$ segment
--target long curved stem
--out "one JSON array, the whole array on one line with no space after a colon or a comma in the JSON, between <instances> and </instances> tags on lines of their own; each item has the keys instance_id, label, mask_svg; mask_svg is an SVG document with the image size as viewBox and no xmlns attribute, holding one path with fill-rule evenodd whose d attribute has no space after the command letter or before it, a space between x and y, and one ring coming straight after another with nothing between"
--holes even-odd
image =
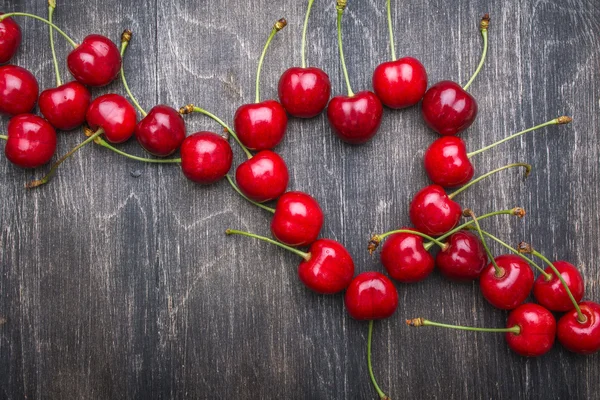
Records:
<instances>
[{"instance_id":1,"label":"long curved stem","mask_svg":"<svg viewBox=\"0 0 600 400\"><path fill-rule=\"evenodd\" d=\"M369 373L371 381L373 385L379 396L382 400L387 399L389 400L389 397L381 390L376 381L373 371L371 357L372 338L373 324L373 320L369 321L368 331L367 354L367 360Z\"/></svg>"},{"instance_id":2,"label":"long curved stem","mask_svg":"<svg viewBox=\"0 0 600 400\"><path fill-rule=\"evenodd\" d=\"M255 102L258 103L260 102L260 81L261 71L265 56L268 48L272 40L276 33L282 29L287 25L287 21L283 18L275 23L267 40L264 47L258 63L256 79L256 89L255 87L256 95Z\"/></svg>"},{"instance_id":3,"label":"long curved stem","mask_svg":"<svg viewBox=\"0 0 600 400\"><path fill-rule=\"evenodd\" d=\"M495 271L495 275L498 279L505 275L505 270L499 267L495 259L488 246L478 220L474 212L470 209L464 209L463 214L471 217L473 222L474 222L484 248L487 255L490 259Z\"/></svg>"},{"instance_id":4,"label":"long curved stem","mask_svg":"<svg viewBox=\"0 0 600 400\"><path fill-rule=\"evenodd\" d=\"M121 150L116 148L104 140L100 137L97 137L94 141L95 143L108 149L118 154L126 157L133 160L148 163L162 164L175 163L181 163L181 158L168 159L148 158L136 156L125 152Z\"/></svg>"},{"instance_id":5,"label":"long curved stem","mask_svg":"<svg viewBox=\"0 0 600 400\"><path fill-rule=\"evenodd\" d=\"M530 173L532 168L530 164L522 163L513 163L496 169L488 172L469 182L463 186L447 196L452 199L457 195L469 188L469 187L490 176L494 174L503 170L515 167L523 167L526 169L525 176L526 178Z\"/></svg>"},{"instance_id":6,"label":"long curved stem","mask_svg":"<svg viewBox=\"0 0 600 400\"><path fill-rule=\"evenodd\" d=\"M452 329L469 331L484 332L508 333L519 334L520 332L520 328L518 325L508 328L484 328L465 326L455 325L440 323L432 321L422 318L416 318L414 319L406 320L407 325L414 327L429 326L433 326Z\"/></svg>"},{"instance_id":7,"label":"long curved stem","mask_svg":"<svg viewBox=\"0 0 600 400\"><path fill-rule=\"evenodd\" d=\"M60 70L56 54L54 42L54 38L53 29L51 25L49 28L49 36L51 49L55 71L56 81L57 87L61 86L62 82L60 74ZM56 0L48 0L49 7L48 12L48 22L52 23L53 14L56 6Z\"/></svg>"},{"instance_id":8,"label":"long curved stem","mask_svg":"<svg viewBox=\"0 0 600 400\"><path fill-rule=\"evenodd\" d=\"M122 82L125 89L131 100L143 117L147 116L147 112L142 108L135 97L132 93L129 87L125 76L124 69L124 55L132 36L132 32L128 29L123 32L121 39L121 47L120 52L122 60L121 68L120 73Z\"/></svg>"},{"instance_id":9,"label":"long curved stem","mask_svg":"<svg viewBox=\"0 0 600 400\"><path fill-rule=\"evenodd\" d=\"M488 32L489 23L490 19L488 14L485 14L480 23L480 29L483 40L483 48L479 64L471 78L463 88L466 91L470 86L473 82L484 65L487 53L488 45Z\"/></svg>"},{"instance_id":10,"label":"long curved stem","mask_svg":"<svg viewBox=\"0 0 600 400\"><path fill-rule=\"evenodd\" d=\"M308 5L306 13L303 27L301 47L302 68L306 68L307 64L306 61L306 39L309 17L314 0L308 0Z\"/></svg>"},{"instance_id":11,"label":"long curved stem","mask_svg":"<svg viewBox=\"0 0 600 400\"><path fill-rule=\"evenodd\" d=\"M396 61L395 44L394 39L393 28L391 12L391 0L387 0L387 14L388 24L390 43L391 53L391 57L392 61Z\"/></svg>"},{"instance_id":12,"label":"long curved stem","mask_svg":"<svg viewBox=\"0 0 600 400\"><path fill-rule=\"evenodd\" d=\"M252 200L242 193L241 191L233 181L233 180L229 174L227 174L226 177L229 183L234 190L242 197L251 203L258 207L262 208L262 209L274 214L276 210L272 208L259 203Z\"/></svg>"},{"instance_id":13,"label":"long curved stem","mask_svg":"<svg viewBox=\"0 0 600 400\"><path fill-rule=\"evenodd\" d=\"M498 141L490 145L484 147L478 150L468 153L466 157L470 158L476 155L494 147L505 142L529 132L551 125L566 124L570 123L572 120L572 118L567 116L562 116L546 122L527 129L516 133Z\"/></svg>"},{"instance_id":14,"label":"long curved stem","mask_svg":"<svg viewBox=\"0 0 600 400\"><path fill-rule=\"evenodd\" d=\"M352 90L347 69L343 50L342 31L342 19L343 15L346 5L347 0L337 0L337 22L338 44L339 50L342 67L347 87L348 95L350 97L354 96L354 92Z\"/></svg>"},{"instance_id":15,"label":"long curved stem","mask_svg":"<svg viewBox=\"0 0 600 400\"><path fill-rule=\"evenodd\" d=\"M73 48L77 48L78 44L74 41L63 31L58 27L49 21L39 16L27 13L17 12L9 13L0 16L0 22L7 18L16 16L20 16L33 18L43 22L47 24L51 27L55 29L58 33L62 35Z\"/></svg>"},{"instance_id":16,"label":"long curved stem","mask_svg":"<svg viewBox=\"0 0 600 400\"><path fill-rule=\"evenodd\" d=\"M275 245L287 250L288 250L301 257L306 261L310 260L311 254L309 253L303 252L299 250L283 244L279 242L269 238L247 232L237 230L227 229L225 232L227 235L236 234L258 239Z\"/></svg>"},{"instance_id":17,"label":"long curved stem","mask_svg":"<svg viewBox=\"0 0 600 400\"><path fill-rule=\"evenodd\" d=\"M384 233L385 234L373 235L371 238L368 245L368 250L371 255L381 242L383 240L388 236L398 233L404 233L411 234L427 239L429 243L438 245L442 251L446 250L449 245L438 240L426 234L419 232L415 230L405 229L398 229L400 230L395 230Z\"/></svg>"}]
</instances>

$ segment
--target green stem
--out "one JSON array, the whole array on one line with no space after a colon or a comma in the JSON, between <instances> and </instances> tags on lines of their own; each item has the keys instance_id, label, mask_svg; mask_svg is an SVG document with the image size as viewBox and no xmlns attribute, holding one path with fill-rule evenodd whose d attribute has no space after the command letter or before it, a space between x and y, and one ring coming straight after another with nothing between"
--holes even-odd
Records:
<instances>
[{"instance_id":1,"label":"green stem","mask_svg":"<svg viewBox=\"0 0 600 400\"><path fill-rule=\"evenodd\" d=\"M53 60L55 71L57 87L61 87L62 83L59 66L55 50L53 30L52 25L49 28L49 33L50 43ZM49 0L48 18L48 22L52 23L53 14L56 6L55 0Z\"/></svg>"},{"instance_id":2,"label":"green stem","mask_svg":"<svg viewBox=\"0 0 600 400\"><path fill-rule=\"evenodd\" d=\"M255 87L256 95L255 102L258 103L260 102L260 79L261 71L265 56L268 48L275 34L286 26L287 22L286 20L282 18L276 22L272 29L270 34L265 44L261 55L258 63L256 81L256 89Z\"/></svg>"},{"instance_id":3,"label":"green stem","mask_svg":"<svg viewBox=\"0 0 600 400\"><path fill-rule=\"evenodd\" d=\"M478 150L468 153L466 157L470 158L476 155L494 147L505 142L529 132L551 125L564 124L570 123L573 120L569 117L565 116L562 116L533 127L527 129L509 136L494 143L490 145L484 147Z\"/></svg>"},{"instance_id":4,"label":"green stem","mask_svg":"<svg viewBox=\"0 0 600 400\"><path fill-rule=\"evenodd\" d=\"M245 153L248 159L251 159L253 156L246 146L242 143L236 133L226 124L219 118L215 115L199 107L192 106L192 111L200 113L205 115L211 118L221 125L234 139ZM182 108L185 109L186 107Z\"/></svg>"},{"instance_id":5,"label":"green stem","mask_svg":"<svg viewBox=\"0 0 600 400\"><path fill-rule=\"evenodd\" d=\"M0 16L0 22L7 18L17 16L21 16L33 18L43 22L47 24L51 27L55 29L58 33L62 35L73 48L77 48L78 44L71 39L65 32L49 21L39 16L27 13L18 12L8 13Z\"/></svg>"},{"instance_id":6,"label":"green stem","mask_svg":"<svg viewBox=\"0 0 600 400\"><path fill-rule=\"evenodd\" d=\"M407 325L416 327L423 326L432 326L452 329L469 331L482 332L510 333L516 334L516 335L520 334L520 328L518 325L508 328L484 328L464 326L447 324L435 322L425 319L421 318L417 318L412 320L407 320Z\"/></svg>"},{"instance_id":7,"label":"green stem","mask_svg":"<svg viewBox=\"0 0 600 400\"><path fill-rule=\"evenodd\" d=\"M369 320L368 332L367 353L367 357L368 367L370 378L374 387L381 399L388 399L388 396L381 390L376 381L373 371L371 357L372 338L373 324L373 320Z\"/></svg>"},{"instance_id":8,"label":"green stem","mask_svg":"<svg viewBox=\"0 0 600 400\"><path fill-rule=\"evenodd\" d=\"M305 261L309 261L311 257L310 253L303 252L299 250L281 243L272 239L262 236L254 234L247 232L237 230L227 229L225 233L228 235L234 234L241 235L258 239L275 245L292 252L297 255L301 256Z\"/></svg>"},{"instance_id":9,"label":"green stem","mask_svg":"<svg viewBox=\"0 0 600 400\"><path fill-rule=\"evenodd\" d=\"M396 61L395 45L394 38L392 21L391 10L391 0L387 0L387 14L389 33L390 40L391 54L392 61Z\"/></svg>"},{"instance_id":10,"label":"green stem","mask_svg":"<svg viewBox=\"0 0 600 400\"><path fill-rule=\"evenodd\" d=\"M226 176L228 181L234 190L242 197L251 203L269 212L274 214L276 210L272 208L252 200L242 193L241 191L234 182L230 175L228 173Z\"/></svg>"},{"instance_id":11,"label":"green stem","mask_svg":"<svg viewBox=\"0 0 600 400\"><path fill-rule=\"evenodd\" d=\"M488 46L488 36L489 16L487 13L482 19L480 25L480 29L483 40L483 48L479 64L471 78L463 88L466 91L470 86L473 82L482 68L484 64L486 58Z\"/></svg>"},{"instance_id":12,"label":"green stem","mask_svg":"<svg viewBox=\"0 0 600 400\"><path fill-rule=\"evenodd\" d=\"M495 277L500 278L504 276L505 270L499 267L495 259L488 246L478 220L474 212L469 209L465 209L463 214L471 217L473 222L474 222L484 248L487 255L490 259L495 271Z\"/></svg>"},{"instance_id":13,"label":"green stem","mask_svg":"<svg viewBox=\"0 0 600 400\"><path fill-rule=\"evenodd\" d=\"M120 52L122 61L120 72L122 82L125 89L131 100L143 117L147 116L147 112L142 108L135 97L132 93L127 82L124 71L124 55L127 47L131 38L131 31L127 30L123 32L121 42L121 48Z\"/></svg>"},{"instance_id":14,"label":"green stem","mask_svg":"<svg viewBox=\"0 0 600 400\"><path fill-rule=\"evenodd\" d=\"M304 22L303 30L302 35L301 50L302 64L302 68L306 68L307 65L306 60L306 39L307 29L309 18L309 17L314 0L309 0Z\"/></svg>"},{"instance_id":15,"label":"green stem","mask_svg":"<svg viewBox=\"0 0 600 400\"><path fill-rule=\"evenodd\" d=\"M404 233L413 234L421 237L428 240L428 241L437 245L443 250L447 249L448 245L428 235L414 230L404 229L398 229L400 230L395 230L387 232L383 234L373 236L371 240L377 241L379 242L386 238L387 236L398 233Z\"/></svg>"},{"instance_id":16,"label":"green stem","mask_svg":"<svg viewBox=\"0 0 600 400\"><path fill-rule=\"evenodd\" d=\"M342 28L341 24L342 22L342 18L346 5L346 0L337 0L337 22L338 44L339 50L342 67L347 87L349 97L353 97L354 93L351 88L350 82L346 65L343 49L342 32Z\"/></svg>"},{"instance_id":17,"label":"green stem","mask_svg":"<svg viewBox=\"0 0 600 400\"><path fill-rule=\"evenodd\" d=\"M0 135L0 139L5 140L5 141L8 140L8 136L6 135Z\"/></svg>"},{"instance_id":18,"label":"green stem","mask_svg":"<svg viewBox=\"0 0 600 400\"><path fill-rule=\"evenodd\" d=\"M91 142L103 133L104 133L104 129L100 128L93 134L84 141L79 144L72 149L52 165L48 173L41 179L30 182L25 185L26 188L34 188L42 185L47 183L53 176L60 165L82 147Z\"/></svg>"},{"instance_id":19,"label":"green stem","mask_svg":"<svg viewBox=\"0 0 600 400\"><path fill-rule=\"evenodd\" d=\"M98 136L94 142L95 143L113 151L114 152L130 159L142 162L151 163L163 164L172 163L181 163L181 158L169 159L159 159L139 157L125 152L116 148Z\"/></svg>"},{"instance_id":20,"label":"green stem","mask_svg":"<svg viewBox=\"0 0 600 400\"><path fill-rule=\"evenodd\" d=\"M452 199L457 195L469 188L469 187L490 176L500 171L515 167L523 167L526 169L525 176L526 178L530 173L532 168L530 164L522 163L513 163L496 169L488 172L469 182L465 185L448 195L449 198Z\"/></svg>"}]
</instances>

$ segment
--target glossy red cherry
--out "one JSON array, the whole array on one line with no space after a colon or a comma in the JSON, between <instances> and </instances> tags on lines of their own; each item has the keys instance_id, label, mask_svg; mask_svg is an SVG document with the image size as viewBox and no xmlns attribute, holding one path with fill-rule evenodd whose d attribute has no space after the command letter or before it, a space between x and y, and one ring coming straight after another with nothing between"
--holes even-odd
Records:
<instances>
[{"instance_id":1,"label":"glossy red cherry","mask_svg":"<svg viewBox=\"0 0 600 400\"><path fill-rule=\"evenodd\" d=\"M472 124L476 117L478 109L476 100L457 83L450 81L441 81L434 85L425 93L421 108L423 117L427 125L432 129L442 135L455 135L465 130Z\"/></svg>"},{"instance_id":2,"label":"glossy red cherry","mask_svg":"<svg viewBox=\"0 0 600 400\"><path fill-rule=\"evenodd\" d=\"M393 283L383 274L376 272L365 272L356 276L349 285L344 298L347 311L355 320L369 320L384 319L393 315L397 308L398 304L398 293Z\"/></svg>"},{"instance_id":3,"label":"glossy red cherry","mask_svg":"<svg viewBox=\"0 0 600 400\"><path fill-rule=\"evenodd\" d=\"M433 142L426 151L424 157L424 161L425 169L432 182L443 187L454 187L463 185L472 179L474 172L474 168L467 154L465 143L462 139L452 136L447 136L438 139Z\"/></svg>"},{"instance_id":4,"label":"glossy red cherry","mask_svg":"<svg viewBox=\"0 0 600 400\"><path fill-rule=\"evenodd\" d=\"M539 304L552 311L564 312L573 309L573 305L564 287L559 279L549 266L545 270L551 277L549 281L543 275L539 275L533 286L533 292L535 297ZM571 264L565 261L557 261L553 263L567 284L577 302L581 301L584 295L585 288L583 278L577 268Z\"/></svg>"},{"instance_id":5,"label":"glossy red cherry","mask_svg":"<svg viewBox=\"0 0 600 400\"><path fill-rule=\"evenodd\" d=\"M133 135L137 120L137 115L132 105L123 96L116 94L106 94L93 100L88 109L86 116L87 122L91 130L96 131L101 127L104 131L104 135L109 142L114 143L121 143L126 141Z\"/></svg>"},{"instance_id":6,"label":"glossy red cherry","mask_svg":"<svg viewBox=\"0 0 600 400\"><path fill-rule=\"evenodd\" d=\"M0 64L7 63L16 53L20 45L22 36L20 27L12 18L7 18L4 20L0 21ZM5 13L0 13L1 16Z\"/></svg>"},{"instance_id":7,"label":"glossy red cherry","mask_svg":"<svg viewBox=\"0 0 600 400\"><path fill-rule=\"evenodd\" d=\"M484 247L479 237L475 234L469 231L461 230L451 235L446 242L449 246L446 250L438 252L435 260L435 264L438 270L445 276L451 279L460 280L473 280L478 278L488 261L488 257Z\"/></svg>"},{"instance_id":8,"label":"glossy red cherry","mask_svg":"<svg viewBox=\"0 0 600 400\"><path fill-rule=\"evenodd\" d=\"M5 149L5 154L8 160L19 167L26 168L36 168L49 162L52 158L56 149L56 133L53 127L45 120L37 116L30 114L21 114L11 119L8 124L7 129L7 139Z\"/></svg>"},{"instance_id":9,"label":"glossy red cherry","mask_svg":"<svg viewBox=\"0 0 600 400\"><path fill-rule=\"evenodd\" d=\"M335 134L342 140L351 144L361 144L366 142L372 138L377 132L382 121L383 109L381 102L373 92L367 91L363 91L351 96L336 96L330 102L327 109L327 116L330 124Z\"/></svg>"},{"instance_id":10,"label":"glossy red cherry","mask_svg":"<svg viewBox=\"0 0 600 400\"><path fill-rule=\"evenodd\" d=\"M70 71L74 78L79 82L85 85L95 87L99 87L107 85L116 78L120 71L122 61L119 49L111 40L104 36L93 34L86 37L79 46L69 53L67 60L67 64Z\"/></svg>"},{"instance_id":11,"label":"glossy red cherry","mask_svg":"<svg viewBox=\"0 0 600 400\"><path fill-rule=\"evenodd\" d=\"M381 250L381 262L392 279L405 283L410 283L420 281L426 278L434 270L434 258L424 247L422 237L408 233L396 233L388 237L384 243Z\"/></svg>"},{"instance_id":12,"label":"glossy red cherry","mask_svg":"<svg viewBox=\"0 0 600 400\"><path fill-rule=\"evenodd\" d=\"M561 317L558 322L557 333L557 338L562 345L570 351L582 354L591 354L600 350L600 304L588 301L584 301L579 304L581 311L586 318L585 322L579 322L577 311L573 309Z\"/></svg>"},{"instance_id":13,"label":"glossy red cherry","mask_svg":"<svg viewBox=\"0 0 600 400\"><path fill-rule=\"evenodd\" d=\"M179 149L186 136L186 129L184 121L178 111L165 105L157 105L151 109L145 117L139 122L135 128L135 136L142 147L151 154L161 157L169 156Z\"/></svg>"},{"instance_id":14,"label":"glossy red cherry","mask_svg":"<svg viewBox=\"0 0 600 400\"><path fill-rule=\"evenodd\" d=\"M427 89L427 73L420 61L412 57L404 57L395 61L391 61L380 64L374 71L372 80L373 84L374 92L384 105L391 108L397 109L409 107L418 103L423 97Z\"/></svg>"},{"instance_id":15,"label":"glossy red cherry","mask_svg":"<svg viewBox=\"0 0 600 400\"><path fill-rule=\"evenodd\" d=\"M500 309L509 310L514 309L525 301L529 295L533 286L534 279L534 275L529 264L517 255L502 255L495 258L496 262L501 271L496 273L495 266L491 263L484 269L480 276L480 287L482 294L487 301L495 307Z\"/></svg>"},{"instance_id":16,"label":"glossy red cherry","mask_svg":"<svg viewBox=\"0 0 600 400\"><path fill-rule=\"evenodd\" d=\"M0 113L6 114L12 116L32 112L38 98L39 90L38 82L32 73L21 67L13 65L0 66Z\"/></svg>"},{"instance_id":17,"label":"glossy red cherry","mask_svg":"<svg viewBox=\"0 0 600 400\"><path fill-rule=\"evenodd\" d=\"M521 333L506 333L505 337L508 344L511 349L522 356L531 357L540 356L548 352L552 347L554 343L556 332L556 322L553 315L546 309L536 304L531 303L527 303L518 307L509 314L506 327L519 326Z\"/></svg>"},{"instance_id":18,"label":"glossy red cherry","mask_svg":"<svg viewBox=\"0 0 600 400\"><path fill-rule=\"evenodd\" d=\"M272 149L282 140L287 128L287 115L282 105L274 100L269 100L258 103L243 105L237 109L234 118L234 128L241 142L248 148L256 151Z\"/></svg>"},{"instance_id":19,"label":"glossy red cherry","mask_svg":"<svg viewBox=\"0 0 600 400\"><path fill-rule=\"evenodd\" d=\"M86 119L86 113L90 104L91 96L87 88L79 82L73 81L54 88L48 89L42 92L39 98L39 105L40 111L44 116L55 128L66 131L74 129L82 125Z\"/></svg>"},{"instance_id":20,"label":"glossy red cherry","mask_svg":"<svg viewBox=\"0 0 600 400\"><path fill-rule=\"evenodd\" d=\"M267 150L263 150L255 155L250 159L239 165L236 171L236 181L239 188L245 196L257 202L263 202L276 199L286 191L289 179L289 175L287 166L283 158L273 151Z\"/></svg>"},{"instance_id":21,"label":"glossy red cherry","mask_svg":"<svg viewBox=\"0 0 600 400\"><path fill-rule=\"evenodd\" d=\"M310 246L310 259L301 262L298 268L298 274L300 279L307 287L316 292L322 294L332 294L337 293L347 288L351 281L354 275L354 263L352 258L344 246L336 241L329 239L319 239Z\"/></svg>"},{"instance_id":22,"label":"glossy red cherry","mask_svg":"<svg viewBox=\"0 0 600 400\"><path fill-rule=\"evenodd\" d=\"M428 235L437 236L444 234L456 226L462 214L462 209L459 204L452 200L441 186L435 185L429 185L422 189L416 194L411 202L409 210L410 218L412 223L417 230Z\"/></svg>"},{"instance_id":23,"label":"glossy red cherry","mask_svg":"<svg viewBox=\"0 0 600 400\"><path fill-rule=\"evenodd\" d=\"M222 137L212 132L197 132L185 138L181 146L181 165L183 174L191 181L202 184L211 184L220 180L227 174L231 167L233 159L233 153L229 142Z\"/></svg>"},{"instance_id":24,"label":"glossy red cherry","mask_svg":"<svg viewBox=\"0 0 600 400\"><path fill-rule=\"evenodd\" d=\"M271 232L276 239L285 244L292 246L308 246L316 240L321 230L324 218L323 213L319 204L313 197L303 192L296 191L283 194L278 200L273 218L271 222Z\"/></svg>"},{"instance_id":25,"label":"glossy red cherry","mask_svg":"<svg viewBox=\"0 0 600 400\"><path fill-rule=\"evenodd\" d=\"M331 91L331 84L328 76L323 70L313 67L302 68L298 67L292 67L285 71L280 78L278 86L278 93L281 104L290 115L300 118L311 118L316 116L324 110L329 100Z\"/></svg>"}]
</instances>

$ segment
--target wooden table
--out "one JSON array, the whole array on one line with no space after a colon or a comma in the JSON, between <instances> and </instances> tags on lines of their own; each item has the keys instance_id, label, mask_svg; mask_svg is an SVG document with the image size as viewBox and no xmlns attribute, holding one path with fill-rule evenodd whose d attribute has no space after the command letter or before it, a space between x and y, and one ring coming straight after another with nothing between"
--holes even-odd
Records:
<instances>
[{"instance_id":1,"label":"wooden table","mask_svg":"<svg viewBox=\"0 0 600 400\"><path fill-rule=\"evenodd\" d=\"M45 169L25 171L0 161L0 397L9 399L208 398L376 399L369 379L366 360L367 323L351 320L344 308L342 295L320 296L306 290L296 277L297 255L243 237L225 237L225 228L238 228L268 235L269 215L238 197L224 180L207 188L187 181L178 167L139 164L94 145L83 149L62 167L53 181L40 189L26 191L22 184L44 174ZM586 298L600 301L600 281L597 265L600 231L599 175L600 7L595 0L528 2L460 1L446 0L403 2L394 0L393 16L398 54L416 56L426 66L431 84L445 78L465 82L477 65L482 44L477 22L486 11L492 16L488 62L470 90L479 103L479 118L462 136L472 150L525 128L564 114L574 116L572 125L547 128L473 159L479 173L511 162L526 161L535 167L526 183L517 171L504 172L460 196L460 203L480 213L519 205L529 212L524 220L507 217L484 221L484 227L515 245L525 239L553 259L565 259L580 267L586 281ZM276 98L278 77L288 67L300 64L300 41L306 1L104 1L59 2L54 20L79 42L87 33L102 33L117 42L124 27L135 33L124 62L130 84L145 109L161 103L177 107L192 102L213 111L230 123L237 106L254 100L255 66L273 22L284 15L290 25L274 39L263 70L262 97ZM393 318L375 323L373 355L375 373L383 389L394 399L597 399L600 391L600 354L578 357L556 344L549 354L534 360L512 354L501 335L408 328L403 320L419 316L441 321L493 327L504 326L507 313L492 309L481 296L477 284L448 282L436 272L421 284L397 284L401 304ZM353 255L358 272L383 269L377 256L370 257L365 248L370 235L409 224L407 209L411 196L428 181L421 163L424 150L438 136L425 126L417 108L400 111L386 110L380 133L365 146L348 146L333 136L324 115L308 121L291 119L286 137L277 149L290 166L290 189L307 191L320 201L326 216L322 235L343 242ZM370 89L372 69L390 57L384 0L351 0L343 21L345 52L354 91ZM329 72L334 95L345 93L336 40L334 1L315 3L308 32L308 62ZM45 89L55 84L46 27L32 20L20 18L24 41L14 63L30 68ZM46 16L44 0L0 0L0 10L31 12ZM221 129L209 119L198 115L186 117L188 132ZM60 155L84 138L80 131L59 134ZM119 81L91 93L124 92ZM57 35L59 58L64 61L69 46ZM134 139L121 148L143 156ZM233 145L238 165L244 155Z\"/></svg>"}]
</instances>

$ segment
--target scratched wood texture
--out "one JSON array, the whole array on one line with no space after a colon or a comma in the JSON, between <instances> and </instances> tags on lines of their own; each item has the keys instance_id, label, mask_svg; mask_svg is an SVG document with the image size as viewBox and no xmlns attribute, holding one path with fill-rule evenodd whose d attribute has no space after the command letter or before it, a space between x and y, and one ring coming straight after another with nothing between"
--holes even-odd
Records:
<instances>
[{"instance_id":1,"label":"scratched wood texture","mask_svg":"<svg viewBox=\"0 0 600 400\"><path fill-rule=\"evenodd\" d=\"M26 172L0 160L0 399L211 399L215 398L376 399L368 376L366 358L367 323L353 321L345 312L342 295L318 296L301 286L296 275L297 257L263 243L223 235L228 226L268 234L269 216L236 196L224 181L206 188L188 182L176 166L141 165L91 145L64 164L51 184L28 192L23 183L44 173L44 169ZM488 63L470 90L479 102L479 118L463 136L471 150L564 113L575 118L570 126L552 127L504 145L474 160L479 172L521 160L534 164L533 174L524 184L515 170L501 174L460 196L461 203L480 213L519 205L529 210L525 220L501 218L484 222L484 227L514 244L525 239L553 259L566 259L579 266L586 280L586 298L600 301L600 280L596 263L600 247L599 121L600 73L600 5L594 0L500 1L393 1L397 54L417 56L427 68L431 83L447 78L465 82L478 62L481 43L477 21L487 11L492 17ZM60 1L54 20L78 41L93 31L118 41L124 27L135 31L125 62L130 85L146 109L160 102L177 107L192 101L213 111L230 123L238 105L254 100L255 64L274 20L286 16L290 25L274 39L263 71L262 98L274 98L278 76L288 67L300 64L300 42L305 0L125 2L114 0ZM448 283L436 272L426 282L398 286L401 306L392 318L375 323L373 362L380 385L394 399L592 399L600 394L600 354L585 357L571 354L558 345L538 360L518 357L508 349L502 336L405 327L404 318L421 316L440 321L497 327L504 326L507 313L493 309L482 299L477 284ZM408 224L407 208L411 195L428 182L422 166L423 151L438 136L426 128L417 108L401 111L386 110L380 132L368 145L347 146L332 135L324 115L309 121L291 120L286 138L277 149L289 164L292 189L308 191L320 201L326 216L322 235L343 242L353 255L358 272L384 269L365 249L369 235ZM375 65L389 58L384 0L351 0L343 22L345 49L354 90L368 89ZM324 68L331 77L334 95L344 92L336 42L334 1L316 1L310 23L307 48L309 64ZM55 84L46 28L31 20L19 19L25 36L15 63L32 69L43 89ZM0 10L47 14L44 0L0 0ZM197 114L186 119L189 133L219 127ZM82 132L60 133L60 154L82 140ZM92 94L123 91L118 81ZM58 54L63 61L69 48L57 37ZM143 154L134 141L121 146L132 153ZM236 164L243 159L236 148Z\"/></svg>"}]
</instances>

